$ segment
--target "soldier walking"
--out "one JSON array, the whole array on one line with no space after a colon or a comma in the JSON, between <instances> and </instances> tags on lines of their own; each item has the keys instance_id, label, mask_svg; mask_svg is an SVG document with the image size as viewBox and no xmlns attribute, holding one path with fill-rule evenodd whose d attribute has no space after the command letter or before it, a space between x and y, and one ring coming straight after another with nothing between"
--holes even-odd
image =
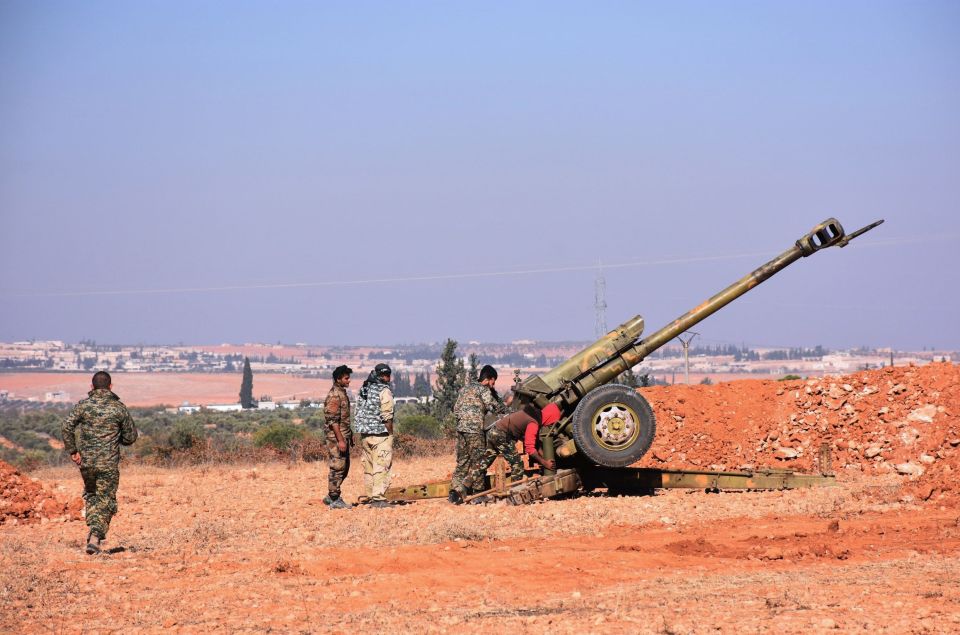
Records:
<instances>
[{"instance_id":1,"label":"soldier walking","mask_svg":"<svg viewBox=\"0 0 960 635\"><path fill-rule=\"evenodd\" d=\"M87 398L80 401L62 424L62 438L65 449L74 463L79 466L84 485L85 517L89 530L87 538L86 553L92 555L100 552L101 543L106 537L112 517L117 513L116 495L119 483L120 445L131 445L137 440L138 432L127 408L112 391L112 379L108 372L100 371L93 375L91 389Z\"/></svg>"},{"instance_id":2,"label":"soldier walking","mask_svg":"<svg viewBox=\"0 0 960 635\"><path fill-rule=\"evenodd\" d=\"M467 495L483 486L483 473L479 471L486 445L483 426L485 417L490 414L501 415L507 410L494 388L498 374L491 365L484 365L477 378L472 379L460 392L454 407L457 434L456 449L456 464L451 483L451 487L448 499L451 503L460 504Z\"/></svg>"},{"instance_id":3,"label":"soldier walking","mask_svg":"<svg viewBox=\"0 0 960 635\"><path fill-rule=\"evenodd\" d=\"M352 442L352 432L350 426L350 406L349 397L346 391L351 379L352 369L345 365L340 365L333 372L333 383L324 402L324 410L326 430L326 445L329 457L328 494L322 501L332 509L348 509L352 506L341 499L341 485L349 473L350 465L350 453Z\"/></svg>"},{"instance_id":4,"label":"soldier walking","mask_svg":"<svg viewBox=\"0 0 960 635\"><path fill-rule=\"evenodd\" d=\"M389 507L385 494L390 482L390 471L392 464L394 409L394 400L389 384L392 372L387 364L379 363L364 382L359 392L354 422L355 429L360 436L365 491L372 507Z\"/></svg>"}]
</instances>

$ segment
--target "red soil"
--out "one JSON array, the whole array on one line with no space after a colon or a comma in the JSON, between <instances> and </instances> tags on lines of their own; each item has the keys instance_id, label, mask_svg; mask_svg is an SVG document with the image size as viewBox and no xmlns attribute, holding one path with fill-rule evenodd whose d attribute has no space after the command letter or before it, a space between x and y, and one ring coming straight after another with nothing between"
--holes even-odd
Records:
<instances>
[{"instance_id":1,"label":"red soil","mask_svg":"<svg viewBox=\"0 0 960 635\"><path fill-rule=\"evenodd\" d=\"M45 522L49 520L66 520L79 518L84 502L78 497L70 500L65 496L56 494L38 480L24 475L7 463L0 461L0 525L6 525L22 523Z\"/></svg>"},{"instance_id":2,"label":"red soil","mask_svg":"<svg viewBox=\"0 0 960 635\"><path fill-rule=\"evenodd\" d=\"M768 466L810 471L818 470L817 457L821 443L829 444L834 470L855 470L870 474L899 474L905 477L910 494L924 500L958 496L953 486L953 474L960 466L960 367L947 363L935 363L920 367L891 367L838 377L793 381L740 381L710 386L677 386L648 388L642 391L653 407L657 421L655 443L639 465L671 468L732 469Z\"/></svg>"}]
</instances>

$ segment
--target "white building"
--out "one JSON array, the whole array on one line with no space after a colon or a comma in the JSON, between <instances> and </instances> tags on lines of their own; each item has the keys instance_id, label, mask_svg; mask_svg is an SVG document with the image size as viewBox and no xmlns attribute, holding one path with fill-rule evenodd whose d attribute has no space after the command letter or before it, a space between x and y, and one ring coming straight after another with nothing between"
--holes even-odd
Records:
<instances>
[{"instance_id":1,"label":"white building","mask_svg":"<svg viewBox=\"0 0 960 635\"><path fill-rule=\"evenodd\" d=\"M235 403L233 404L208 404L205 408L212 411L223 412L242 412L242 405L239 403Z\"/></svg>"}]
</instances>

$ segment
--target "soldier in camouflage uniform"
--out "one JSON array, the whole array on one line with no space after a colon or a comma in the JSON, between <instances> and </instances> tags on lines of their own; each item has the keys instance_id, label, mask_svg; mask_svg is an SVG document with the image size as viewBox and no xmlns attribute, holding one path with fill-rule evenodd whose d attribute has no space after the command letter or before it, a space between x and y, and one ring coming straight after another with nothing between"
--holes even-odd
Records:
<instances>
[{"instance_id":1,"label":"soldier in camouflage uniform","mask_svg":"<svg viewBox=\"0 0 960 635\"><path fill-rule=\"evenodd\" d=\"M452 477L450 493L448 499L451 503L459 503L472 492L483 488L483 474L478 471L486 446L483 424L486 416L503 414L507 408L497 394L494 387L497 377L497 372L491 365L485 365L481 370L477 379L472 379L460 392L453 410L457 425L456 466Z\"/></svg>"},{"instance_id":2,"label":"soldier in camouflage uniform","mask_svg":"<svg viewBox=\"0 0 960 635\"><path fill-rule=\"evenodd\" d=\"M329 456L328 495L323 499L324 503L334 509L348 509L352 506L341 499L341 486L348 474L350 467L350 453L352 442L352 433L350 427L350 403L346 389L349 385L353 370L342 364L333 371L333 384L324 402L324 408L326 431L326 444Z\"/></svg>"},{"instance_id":3,"label":"soldier in camouflage uniform","mask_svg":"<svg viewBox=\"0 0 960 635\"><path fill-rule=\"evenodd\" d=\"M62 438L66 452L79 467L84 485L85 516L89 531L87 538L86 552L92 555L100 552L100 542L106 538L111 520L117 511L116 494L119 482L120 445L130 445L136 441L138 432L126 407L112 391L112 379L106 371L99 371L93 375L92 388L87 398L79 402L62 424Z\"/></svg>"},{"instance_id":4,"label":"soldier in camouflage uniform","mask_svg":"<svg viewBox=\"0 0 960 635\"><path fill-rule=\"evenodd\" d=\"M517 449L517 442L523 443L524 451L533 461L550 470L556 469L556 462L551 459L545 459L536 446L541 426L553 425L560 420L560 410L556 404L550 403L541 412L532 407L523 408L496 421L486 434L486 448L474 478L482 478L497 456L503 456L511 468L510 477L512 481L520 480L523 476L523 464Z\"/></svg>"}]
</instances>

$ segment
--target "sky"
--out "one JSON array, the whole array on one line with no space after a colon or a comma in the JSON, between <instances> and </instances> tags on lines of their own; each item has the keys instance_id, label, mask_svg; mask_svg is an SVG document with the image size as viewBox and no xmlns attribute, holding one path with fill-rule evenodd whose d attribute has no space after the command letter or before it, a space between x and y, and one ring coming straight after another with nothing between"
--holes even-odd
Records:
<instances>
[{"instance_id":1,"label":"sky","mask_svg":"<svg viewBox=\"0 0 960 635\"><path fill-rule=\"evenodd\" d=\"M293 342L384 345L440 341L585 340L594 338L596 263L604 263L608 327L642 313L648 334L778 254L822 220L835 216L849 232L882 217L886 223L852 243L804 258L695 328L703 344L960 349L960 209L960 2L327 2L74 2L5 0L0 12L0 340L52 339L126 343Z\"/></svg>"}]
</instances>

